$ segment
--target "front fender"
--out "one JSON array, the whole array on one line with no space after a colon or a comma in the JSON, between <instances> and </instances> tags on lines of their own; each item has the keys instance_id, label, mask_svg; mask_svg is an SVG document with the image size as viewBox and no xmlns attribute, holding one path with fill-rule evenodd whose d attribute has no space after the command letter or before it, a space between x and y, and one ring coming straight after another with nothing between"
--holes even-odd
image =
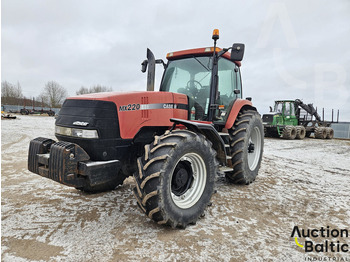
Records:
<instances>
[{"instance_id":1,"label":"front fender","mask_svg":"<svg viewBox=\"0 0 350 262\"><path fill-rule=\"evenodd\" d=\"M174 124L179 124L183 125L189 129L191 131L202 134L211 142L214 149L217 153L217 157L221 165L226 165L226 157L225 144L223 140L212 124L209 124L192 121L180 119L171 118L170 121L176 123Z\"/></svg>"},{"instance_id":2,"label":"front fender","mask_svg":"<svg viewBox=\"0 0 350 262\"><path fill-rule=\"evenodd\" d=\"M227 129L231 129L238 115L238 114L241 110L244 107L248 109L256 110L255 106L254 108L251 101L243 99L238 99L236 100L235 100L232 106L229 114L226 121L225 128Z\"/></svg>"}]
</instances>

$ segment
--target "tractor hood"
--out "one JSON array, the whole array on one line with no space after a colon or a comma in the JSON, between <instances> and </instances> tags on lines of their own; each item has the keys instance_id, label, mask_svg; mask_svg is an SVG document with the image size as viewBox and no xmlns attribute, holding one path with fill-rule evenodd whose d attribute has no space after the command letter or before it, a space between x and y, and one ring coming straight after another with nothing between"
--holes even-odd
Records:
<instances>
[{"instance_id":1,"label":"tractor hood","mask_svg":"<svg viewBox=\"0 0 350 262\"><path fill-rule=\"evenodd\" d=\"M56 125L60 125L64 123L64 127L68 125L67 119L69 119L69 123L84 122L89 122L84 120L85 114L90 106L95 107L96 102L101 101L108 103L113 104L115 108L115 112L120 132L120 137L124 139L132 139L140 129L146 126L160 126L165 127L172 126L171 118L188 119L188 99L186 95L168 92L141 91L137 92L109 92L89 94L67 98L63 106L60 114L56 121ZM74 107L74 103L79 104L79 101L84 101L86 110L82 110L78 107ZM103 119L103 113L100 109L99 113ZM66 108L65 104L70 106L70 108ZM92 119L95 114L91 114ZM108 122L104 124L108 126Z\"/></svg>"}]
</instances>

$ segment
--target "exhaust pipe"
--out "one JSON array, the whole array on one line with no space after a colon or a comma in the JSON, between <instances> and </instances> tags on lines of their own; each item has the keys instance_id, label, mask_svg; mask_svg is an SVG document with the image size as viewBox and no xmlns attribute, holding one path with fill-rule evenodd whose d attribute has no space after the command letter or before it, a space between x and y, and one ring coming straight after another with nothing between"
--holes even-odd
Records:
<instances>
[{"instance_id":1,"label":"exhaust pipe","mask_svg":"<svg viewBox=\"0 0 350 262\"><path fill-rule=\"evenodd\" d=\"M142 65L141 71L144 73L146 72L148 66L147 81L147 91L154 91L155 75L155 66L156 60L155 62L155 57L151 50L147 48L147 60L144 60L141 65Z\"/></svg>"}]
</instances>

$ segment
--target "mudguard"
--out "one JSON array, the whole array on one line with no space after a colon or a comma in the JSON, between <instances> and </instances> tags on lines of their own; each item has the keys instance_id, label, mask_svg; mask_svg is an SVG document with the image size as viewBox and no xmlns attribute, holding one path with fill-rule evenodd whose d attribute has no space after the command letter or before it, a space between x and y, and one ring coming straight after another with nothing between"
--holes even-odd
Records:
<instances>
[{"instance_id":1,"label":"mudguard","mask_svg":"<svg viewBox=\"0 0 350 262\"><path fill-rule=\"evenodd\" d=\"M225 126L226 129L231 129L239 113L243 107L245 107L249 109L252 109L256 111L256 108L252 106L252 102L248 100L242 99L238 99L236 100L235 100L232 106L228 117L227 118Z\"/></svg>"},{"instance_id":2,"label":"mudguard","mask_svg":"<svg viewBox=\"0 0 350 262\"><path fill-rule=\"evenodd\" d=\"M187 120L171 118L170 121L176 123L174 124L179 124L183 125L189 129L189 130L194 132L203 134L209 141L211 141L213 148L216 150L218 159L221 165L226 165L226 157L225 144L223 140L219 134L216 130L213 125L209 124L191 121Z\"/></svg>"}]
</instances>

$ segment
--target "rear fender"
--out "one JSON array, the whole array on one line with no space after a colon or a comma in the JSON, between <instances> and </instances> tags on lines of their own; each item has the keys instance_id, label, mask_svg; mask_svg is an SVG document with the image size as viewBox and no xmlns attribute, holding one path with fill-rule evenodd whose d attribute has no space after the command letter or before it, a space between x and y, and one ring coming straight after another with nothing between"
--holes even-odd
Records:
<instances>
[{"instance_id":1,"label":"rear fender","mask_svg":"<svg viewBox=\"0 0 350 262\"><path fill-rule=\"evenodd\" d=\"M184 125L188 129L196 133L200 133L204 135L212 144L212 146L217 153L217 157L221 165L226 165L226 154L224 141L216 130L213 125L209 124L191 121L180 119L171 118L170 121L174 122L175 124L179 124Z\"/></svg>"},{"instance_id":2,"label":"rear fender","mask_svg":"<svg viewBox=\"0 0 350 262\"><path fill-rule=\"evenodd\" d=\"M225 126L226 129L231 129L237 117L239 112L243 109L249 109L257 111L255 107L252 106L252 102L248 100L240 99L236 99L238 100L235 100L232 106L228 117L227 118Z\"/></svg>"}]
</instances>

